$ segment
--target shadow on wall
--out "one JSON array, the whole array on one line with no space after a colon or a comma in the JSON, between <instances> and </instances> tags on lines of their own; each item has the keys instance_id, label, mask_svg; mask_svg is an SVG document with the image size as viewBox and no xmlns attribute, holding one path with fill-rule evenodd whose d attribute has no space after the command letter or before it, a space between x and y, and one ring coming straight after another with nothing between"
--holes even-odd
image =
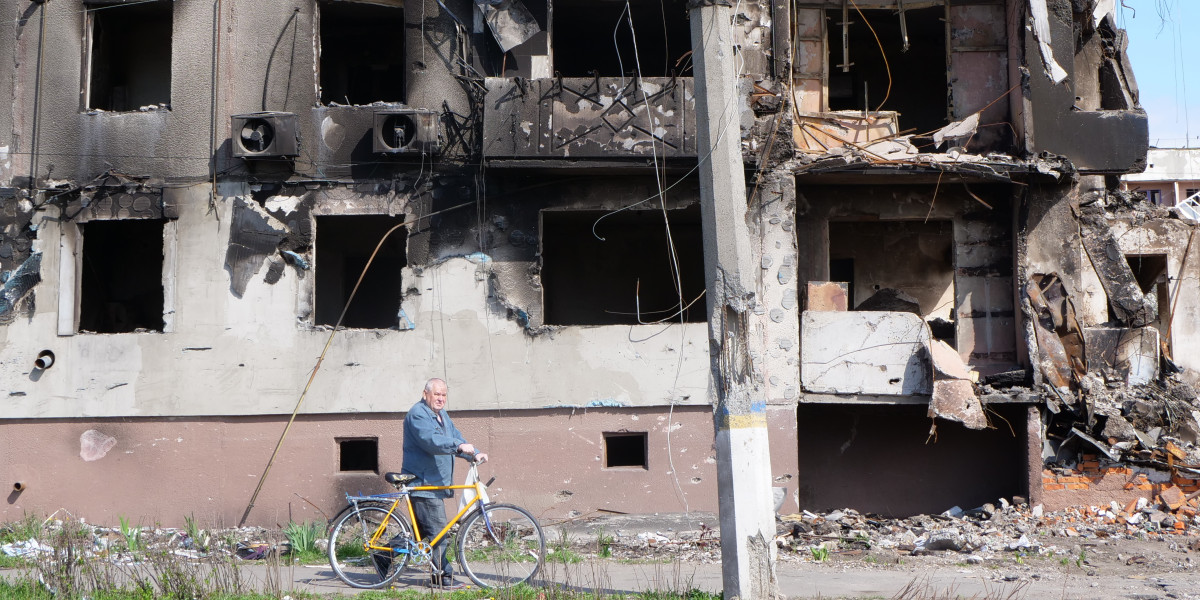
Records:
<instances>
[{"instance_id":1,"label":"shadow on wall","mask_svg":"<svg viewBox=\"0 0 1200 600\"><path fill-rule=\"evenodd\" d=\"M966 509L1016 495L1027 496L1025 405L991 406L987 414L993 428L975 432L955 423L938 419L936 439L929 437L930 422L924 404L899 406L802 405L798 407L798 436L799 458L798 503L801 510L822 511L845 508L892 517L906 517L918 514L938 514L956 506Z\"/></svg>"}]
</instances>

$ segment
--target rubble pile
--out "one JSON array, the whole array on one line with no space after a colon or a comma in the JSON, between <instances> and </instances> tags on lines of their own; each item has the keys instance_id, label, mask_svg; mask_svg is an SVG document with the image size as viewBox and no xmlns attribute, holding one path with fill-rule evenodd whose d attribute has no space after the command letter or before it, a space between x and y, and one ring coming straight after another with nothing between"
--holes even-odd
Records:
<instances>
[{"instance_id":1,"label":"rubble pile","mask_svg":"<svg viewBox=\"0 0 1200 600\"><path fill-rule=\"evenodd\" d=\"M202 530L192 533L179 529L156 527L109 527L93 525L82 522L53 519L47 521L35 535L0 545L0 555L23 558L36 562L44 557L52 560L69 546L73 554L84 558L122 563L137 562L149 554L167 554L186 559L198 559L220 556L236 557L245 560L255 560L288 553L288 546L281 531L257 527L244 527L219 530Z\"/></svg>"},{"instance_id":2,"label":"rubble pile","mask_svg":"<svg viewBox=\"0 0 1200 600\"><path fill-rule=\"evenodd\" d=\"M955 507L939 515L921 515L901 519L862 514L850 508L820 514L807 511L782 517L778 523L776 542L780 548L791 550L804 559L822 560L825 555L859 555L876 548L914 556L947 553L965 554L963 561L972 565L1016 555L1065 556L1078 553L1076 546L1083 540L1159 539L1178 538L1192 550L1200 551L1200 498L1185 498L1173 485L1155 502L1139 499L1124 505L1114 501L1107 505L1074 507L1049 513L1040 506L1015 505L1004 499L967 511Z\"/></svg>"}]
</instances>

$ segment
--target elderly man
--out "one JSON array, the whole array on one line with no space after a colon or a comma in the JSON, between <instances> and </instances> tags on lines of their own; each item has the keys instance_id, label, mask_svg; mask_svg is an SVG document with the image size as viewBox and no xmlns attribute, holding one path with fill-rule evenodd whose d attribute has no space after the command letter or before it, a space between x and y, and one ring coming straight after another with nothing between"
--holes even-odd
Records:
<instances>
[{"instance_id":1,"label":"elderly man","mask_svg":"<svg viewBox=\"0 0 1200 600\"><path fill-rule=\"evenodd\" d=\"M447 401L447 383L435 377L426 383L421 400L405 415L402 472L417 476L416 485L439 486L453 485L453 460L455 455L474 455L479 462L486 461L487 457L466 440L454 425L445 409ZM422 539L434 536L444 528L446 523L444 499L453 496L452 490L414 491L411 496L418 528ZM442 571L433 575L432 585L448 589L460 589L466 586L454 583L452 566L446 558L448 535L433 548L432 563Z\"/></svg>"}]
</instances>

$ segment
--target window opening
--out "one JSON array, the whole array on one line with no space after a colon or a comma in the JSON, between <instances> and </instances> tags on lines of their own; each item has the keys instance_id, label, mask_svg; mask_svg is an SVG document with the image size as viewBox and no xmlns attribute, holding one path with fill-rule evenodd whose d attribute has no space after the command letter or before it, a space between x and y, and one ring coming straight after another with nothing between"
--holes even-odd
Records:
<instances>
[{"instance_id":1,"label":"window opening","mask_svg":"<svg viewBox=\"0 0 1200 600\"><path fill-rule=\"evenodd\" d=\"M847 296L852 304L854 296L854 260L851 258L830 258L830 274L829 281L836 282L843 282L847 283Z\"/></svg>"},{"instance_id":2,"label":"window opening","mask_svg":"<svg viewBox=\"0 0 1200 600\"><path fill-rule=\"evenodd\" d=\"M546 324L583 325L634 324L642 323L665 321L680 322L680 302L671 265L662 211L656 210L631 210L613 214L603 211L542 211L542 285ZM701 299L693 303L705 289L702 240L699 208L668 210L668 216L680 272L685 322L705 322L707 304ZM602 241L593 234L593 223L605 214L610 214L595 228Z\"/></svg>"},{"instance_id":3,"label":"window opening","mask_svg":"<svg viewBox=\"0 0 1200 600\"><path fill-rule=\"evenodd\" d=\"M366 105L375 102L403 102L405 98L404 19L402 6L387 6L346 1L320 3L320 84L322 104Z\"/></svg>"},{"instance_id":4,"label":"window opening","mask_svg":"<svg viewBox=\"0 0 1200 600\"><path fill-rule=\"evenodd\" d=\"M552 11L553 26L554 70L566 77L591 77L595 72L602 76L616 77L636 73L639 58L643 77L662 77L681 72L686 65L675 66L692 48L685 0L635 0L629 3L636 36L637 55L634 51L634 40L624 13L626 3L591 0L554 0ZM614 45L614 28L618 29Z\"/></svg>"},{"instance_id":5,"label":"window opening","mask_svg":"<svg viewBox=\"0 0 1200 600\"><path fill-rule=\"evenodd\" d=\"M831 280L851 282L850 305L852 309L875 310L902 310L905 301L915 301L918 307L914 310L930 323L937 337L953 345L954 319L953 223L949 221L875 221L871 222L829 222ZM883 290L896 290L901 300L881 308L873 306L885 297L871 298Z\"/></svg>"},{"instance_id":6,"label":"window opening","mask_svg":"<svg viewBox=\"0 0 1200 600\"><path fill-rule=\"evenodd\" d=\"M88 57L88 85L87 108L109 111L129 111L143 107L170 103L172 35L172 1L153 1L118 5L109 4L88 6L88 19L90 26L90 51Z\"/></svg>"},{"instance_id":7,"label":"window opening","mask_svg":"<svg viewBox=\"0 0 1200 600\"><path fill-rule=\"evenodd\" d=\"M378 438L363 438L361 439L338 439L339 453L339 471L346 472L378 472Z\"/></svg>"},{"instance_id":8,"label":"window opening","mask_svg":"<svg viewBox=\"0 0 1200 600\"><path fill-rule=\"evenodd\" d=\"M163 283L164 219L94 220L80 225L83 233L79 331L98 333L124 333L138 331L163 331L164 292Z\"/></svg>"},{"instance_id":9,"label":"window opening","mask_svg":"<svg viewBox=\"0 0 1200 600\"><path fill-rule=\"evenodd\" d=\"M648 469L647 448L647 432L642 432L604 432L605 468L624 467L633 467Z\"/></svg>"},{"instance_id":10,"label":"window opening","mask_svg":"<svg viewBox=\"0 0 1200 600\"><path fill-rule=\"evenodd\" d=\"M1198 193L1200 193L1200 189L1196 188L1189 188L1185 190L1185 196L1184 200L1190 199L1190 198Z\"/></svg>"},{"instance_id":11,"label":"window opening","mask_svg":"<svg viewBox=\"0 0 1200 600\"><path fill-rule=\"evenodd\" d=\"M849 70L843 71L842 10L828 10L828 106L829 110L894 111L900 113L898 120L901 131L916 129L917 133L927 133L946 125L948 95L945 21L945 10L942 6L920 9L905 9L905 19L909 49L902 52L904 42L899 14L891 10L862 10L862 15L852 8L849 12L848 44ZM862 19L864 15L879 38L879 43ZM889 66L892 80L891 90L888 94L888 74ZM880 45L887 56L887 67L882 57Z\"/></svg>"},{"instance_id":12,"label":"window opening","mask_svg":"<svg viewBox=\"0 0 1200 600\"><path fill-rule=\"evenodd\" d=\"M403 214L393 217L385 215L353 215L349 216L316 216L315 311L315 325L335 325L364 267L379 241L388 230L404 221ZM342 322L343 327L352 328L383 329L396 327L402 296L401 271L406 264L406 228L402 227L389 237L377 254Z\"/></svg>"},{"instance_id":13,"label":"window opening","mask_svg":"<svg viewBox=\"0 0 1200 600\"><path fill-rule=\"evenodd\" d=\"M1161 190L1157 189L1151 189L1146 191L1147 200L1153 204L1158 205L1162 205L1162 194Z\"/></svg>"},{"instance_id":14,"label":"window opening","mask_svg":"<svg viewBox=\"0 0 1200 600\"><path fill-rule=\"evenodd\" d=\"M1158 318L1150 324L1159 330L1161 334L1165 335L1165 323L1169 323L1170 304L1168 270L1168 259L1166 254L1150 254L1146 255L1126 255L1126 260L1132 270L1141 290L1145 294L1155 294L1158 305ZM1110 319L1115 318L1111 313L1110 304Z\"/></svg>"}]
</instances>

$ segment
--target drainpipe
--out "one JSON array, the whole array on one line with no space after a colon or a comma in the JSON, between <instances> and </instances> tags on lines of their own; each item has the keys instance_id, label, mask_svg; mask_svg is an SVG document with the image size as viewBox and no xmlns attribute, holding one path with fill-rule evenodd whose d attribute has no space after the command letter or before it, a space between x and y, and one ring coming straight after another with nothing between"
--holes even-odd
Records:
<instances>
[{"instance_id":1,"label":"drainpipe","mask_svg":"<svg viewBox=\"0 0 1200 600\"><path fill-rule=\"evenodd\" d=\"M744 166L741 155L740 108L744 100L739 90L732 23L733 12L730 0L688 0L693 50L696 115L707 306L709 319L710 370L717 461L723 588L725 597L746 600L773 600L777 593L774 538L775 528L766 409L761 375L752 362L750 328L757 300L756 270L746 223L747 201Z\"/></svg>"},{"instance_id":2,"label":"drainpipe","mask_svg":"<svg viewBox=\"0 0 1200 600\"><path fill-rule=\"evenodd\" d=\"M40 26L38 46L38 58L35 76L35 87L34 110L32 128L30 181L29 182L29 192L32 200L36 192L36 178L38 173L39 153L39 133L42 80L44 57L44 42L45 36L47 0L34 0L41 3L40 18Z\"/></svg>"}]
</instances>

